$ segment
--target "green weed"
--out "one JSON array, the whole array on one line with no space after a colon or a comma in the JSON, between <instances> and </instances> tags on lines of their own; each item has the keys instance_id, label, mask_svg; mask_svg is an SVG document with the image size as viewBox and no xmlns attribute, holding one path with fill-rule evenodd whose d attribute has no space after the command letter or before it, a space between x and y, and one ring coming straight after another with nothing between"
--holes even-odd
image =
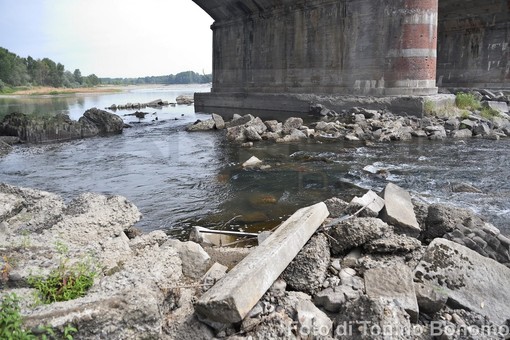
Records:
<instances>
[{"instance_id":1,"label":"green weed","mask_svg":"<svg viewBox=\"0 0 510 340\"><path fill-rule=\"evenodd\" d=\"M477 110L481 108L481 106L480 102L473 94L467 93L457 93L455 102L457 107L460 109Z\"/></svg>"},{"instance_id":2,"label":"green weed","mask_svg":"<svg viewBox=\"0 0 510 340\"><path fill-rule=\"evenodd\" d=\"M491 120L496 117L500 116L499 112L496 110L489 107L483 107L480 114L483 118L490 120Z\"/></svg>"},{"instance_id":3,"label":"green weed","mask_svg":"<svg viewBox=\"0 0 510 340\"><path fill-rule=\"evenodd\" d=\"M35 335L33 335L31 331L23 328L22 319L20 312L19 300L16 294L8 294L2 297L0 304L0 339L13 340L28 340L37 339Z\"/></svg>"},{"instance_id":4,"label":"green weed","mask_svg":"<svg viewBox=\"0 0 510 340\"><path fill-rule=\"evenodd\" d=\"M41 302L47 304L60 301L66 301L75 299L84 296L88 290L94 283L94 279L97 274L92 262L83 260L70 265L68 255L68 246L58 241L55 248L60 255L60 261L58 267L50 272L47 277L39 276L29 276L28 281L31 286L38 290Z\"/></svg>"}]
</instances>

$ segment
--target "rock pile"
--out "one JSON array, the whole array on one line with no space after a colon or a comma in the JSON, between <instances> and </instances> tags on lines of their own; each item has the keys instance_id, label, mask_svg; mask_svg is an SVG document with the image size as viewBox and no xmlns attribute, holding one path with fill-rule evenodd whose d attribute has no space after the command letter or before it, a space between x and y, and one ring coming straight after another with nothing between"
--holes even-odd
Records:
<instances>
[{"instance_id":1,"label":"rock pile","mask_svg":"<svg viewBox=\"0 0 510 340\"><path fill-rule=\"evenodd\" d=\"M510 334L510 291L506 288L510 279L510 241L494 227L469 211L438 204L419 204L391 183L381 196L372 192L349 203L336 198L325 201L332 217L315 233L274 283L241 321L233 323L199 322L193 304L221 280L251 250L232 248L203 247L196 243L172 240L161 230L138 236L132 225L142 217L138 210L123 197L83 194L67 204L58 196L50 193L0 184L0 268L2 272L0 299L6 294L14 292L20 297L25 326L51 325L59 335L68 324L79 329L74 338L87 339L107 338L210 339L216 338L243 339L501 339ZM61 254L55 244L66 244L70 261L91 260L98 273L93 285L85 296L70 301L34 306L34 290L28 283L31 274L46 274L58 265ZM395 214L390 207L392 201L401 204L404 213ZM370 212L353 216L352 210L361 204Z\"/></svg>"},{"instance_id":2,"label":"rock pile","mask_svg":"<svg viewBox=\"0 0 510 340\"><path fill-rule=\"evenodd\" d=\"M412 116L408 117L398 116L383 110L369 110L356 107L339 115L328 110L328 115L315 122L305 125L301 118L292 117L282 122L275 120L263 121L259 118L248 114L244 116L234 115L233 119L225 124L227 139L232 142L249 146L258 141L266 140L281 143L296 142L308 140L327 141L371 141L382 142L408 140L415 138L427 138L433 140L441 140L447 138L467 138L471 137L497 139L510 136L510 116L502 111L498 116L491 119L485 119L475 112L464 117L440 118L435 116L420 118ZM206 124L194 127L193 131L211 130L214 126L209 119Z\"/></svg>"}]
</instances>

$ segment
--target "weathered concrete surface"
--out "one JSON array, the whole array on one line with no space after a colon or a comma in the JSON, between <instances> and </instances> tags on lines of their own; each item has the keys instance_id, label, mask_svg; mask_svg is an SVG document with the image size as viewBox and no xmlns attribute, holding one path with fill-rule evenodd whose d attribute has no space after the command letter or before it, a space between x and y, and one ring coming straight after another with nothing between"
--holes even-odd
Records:
<instances>
[{"instance_id":1,"label":"weathered concrete surface","mask_svg":"<svg viewBox=\"0 0 510 340\"><path fill-rule=\"evenodd\" d=\"M445 239L437 238L429 246L421 261L415 269L415 279L447 293L448 297L448 304L456 307L460 306L488 317L497 324L504 324L510 317L510 290L506 288L510 280L510 269L494 260L487 258L465 247Z\"/></svg>"},{"instance_id":2,"label":"weathered concrete surface","mask_svg":"<svg viewBox=\"0 0 510 340\"><path fill-rule=\"evenodd\" d=\"M509 47L510 39L510 6L507 0L487 0L483 1L469 0L439 0L438 34L438 61L437 66L438 86L453 87L510 88L510 51Z\"/></svg>"},{"instance_id":3,"label":"weathered concrete surface","mask_svg":"<svg viewBox=\"0 0 510 340\"><path fill-rule=\"evenodd\" d=\"M195 112L216 112L230 120L234 114L252 114L265 119L283 118L294 116L307 117L310 113L310 103L319 104L337 112L355 107L361 106L367 109L378 110L386 110L400 114L404 112L410 115L423 116L425 100L430 97L408 96L397 96L375 97L371 96L331 95L279 93L280 94L258 93L227 93L216 92L212 93L195 93Z\"/></svg>"},{"instance_id":4,"label":"weathered concrete surface","mask_svg":"<svg viewBox=\"0 0 510 340\"><path fill-rule=\"evenodd\" d=\"M196 306L196 312L207 320L223 323L235 323L241 321L250 311L306 243L329 214L326 206L323 202L312 206L300 209L279 227L264 243L254 250L223 278L218 284L213 287L200 298Z\"/></svg>"},{"instance_id":5,"label":"weathered concrete surface","mask_svg":"<svg viewBox=\"0 0 510 340\"><path fill-rule=\"evenodd\" d=\"M411 316L411 320L417 322L419 312L418 307L413 280L413 274L410 268L404 265L397 265L392 267L371 269L365 272L365 284L367 295L374 300L381 298L385 298L391 301L396 301L398 305L402 307Z\"/></svg>"},{"instance_id":6,"label":"weathered concrete surface","mask_svg":"<svg viewBox=\"0 0 510 340\"><path fill-rule=\"evenodd\" d=\"M407 0L392 0L381 3L368 0L346 1L314 0L279 1L271 0L252 2L193 0L214 18L213 31L213 92L227 92L272 93L331 93L373 95L436 94L435 81L436 33L437 27L437 0L418 3Z\"/></svg>"},{"instance_id":7,"label":"weathered concrete surface","mask_svg":"<svg viewBox=\"0 0 510 340\"><path fill-rule=\"evenodd\" d=\"M396 232L415 237L419 235L421 231L420 227L417 221L410 195L407 191L392 183L390 183L385 187L384 194L385 206L382 212L382 219L389 224L394 226Z\"/></svg>"}]
</instances>

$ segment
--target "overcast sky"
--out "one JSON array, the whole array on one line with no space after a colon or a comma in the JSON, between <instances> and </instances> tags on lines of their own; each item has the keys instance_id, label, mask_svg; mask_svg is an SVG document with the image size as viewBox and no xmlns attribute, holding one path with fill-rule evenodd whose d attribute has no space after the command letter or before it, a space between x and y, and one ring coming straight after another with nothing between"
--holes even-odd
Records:
<instances>
[{"instance_id":1,"label":"overcast sky","mask_svg":"<svg viewBox=\"0 0 510 340\"><path fill-rule=\"evenodd\" d=\"M131 77L174 74L182 71L191 70L201 73L211 73L212 64L212 35L210 26L214 21L191 0L0 0L0 46L22 57L31 56L36 59L47 57L64 65L71 72L78 67L84 76L93 73L100 77Z\"/></svg>"}]
</instances>

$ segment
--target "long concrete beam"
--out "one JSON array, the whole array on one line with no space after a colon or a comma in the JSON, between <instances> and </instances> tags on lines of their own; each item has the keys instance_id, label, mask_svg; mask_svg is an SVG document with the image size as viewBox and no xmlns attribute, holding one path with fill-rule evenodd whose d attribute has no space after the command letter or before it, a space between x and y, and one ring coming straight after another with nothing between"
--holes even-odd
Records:
<instances>
[{"instance_id":1,"label":"long concrete beam","mask_svg":"<svg viewBox=\"0 0 510 340\"><path fill-rule=\"evenodd\" d=\"M244 318L276 280L330 214L325 204L321 202L312 206L300 209L287 220L267 239L234 268L220 281L200 298L195 307L196 312L204 318L211 321L229 324L241 322Z\"/></svg>"}]
</instances>

